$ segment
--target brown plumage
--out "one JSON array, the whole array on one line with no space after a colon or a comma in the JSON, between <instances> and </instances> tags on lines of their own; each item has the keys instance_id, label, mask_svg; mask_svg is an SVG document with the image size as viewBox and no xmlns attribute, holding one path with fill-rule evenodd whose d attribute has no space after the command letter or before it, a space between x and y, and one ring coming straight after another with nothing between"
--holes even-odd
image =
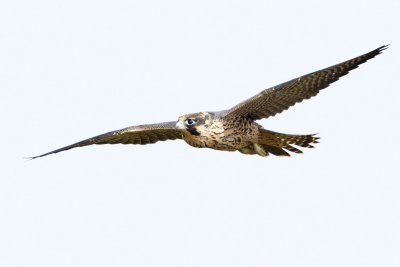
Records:
<instances>
[{"instance_id":1,"label":"brown plumage","mask_svg":"<svg viewBox=\"0 0 400 267\"><path fill-rule=\"evenodd\" d=\"M294 146L313 148L312 144L317 143L319 138L312 135L293 135L279 133L267 130L254 121L273 116L304 100L312 97L318 94L320 90L325 88L363 63L381 53L388 46L381 46L373 51L341 63L297 78L265 90L230 109L217 112L204 112L189 114L180 117L177 122L171 122L134 126L96 136L56 150L31 158L32 159L67 150L74 148L96 144L138 144L145 145L167 140L184 139L190 146L228 151L238 151L244 154L257 154L264 157L270 154L278 156L290 156L288 152L303 153L300 149Z\"/></svg>"}]
</instances>

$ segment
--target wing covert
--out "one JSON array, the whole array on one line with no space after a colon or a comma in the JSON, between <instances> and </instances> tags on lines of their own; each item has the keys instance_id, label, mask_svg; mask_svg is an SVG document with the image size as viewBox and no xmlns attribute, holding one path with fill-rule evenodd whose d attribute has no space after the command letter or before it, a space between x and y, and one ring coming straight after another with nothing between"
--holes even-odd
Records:
<instances>
[{"instance_id":1,"label":"wing covert","mask_svg":"<svg viewBox=\"0 0 400 267\"><path fill-rule=\"evenodd\" d=\"M151 124L127 127L119 130L113 131L90 138L81 141L73 144L38 156L32 157L29 159L33 159L51 154L56 153L78 147L81 147L90 145L113 144L138 144L142 145L151 144L161 141L171 140L182 139L182 134L181 130L175 129L176 122L162 122L164 123Z\"/></svg>"},{"instance_id":2,"label":"wing covert","mask_svg":"<svg viewBox=\"0 0 400 267\"><path fill-rule=\"evenodd\" d=\"M281 84L263 91L249 99L242 102L225 112L224 116L244 116L254 120L257 120L270 117L282 112L295 104L312 97L318 94L320 90L325 88L360 65L373 58L387 48L387 44L386 46L382 46L368 53L333 66L314 72L308 74Z\"/></svg>"}]
</instances>

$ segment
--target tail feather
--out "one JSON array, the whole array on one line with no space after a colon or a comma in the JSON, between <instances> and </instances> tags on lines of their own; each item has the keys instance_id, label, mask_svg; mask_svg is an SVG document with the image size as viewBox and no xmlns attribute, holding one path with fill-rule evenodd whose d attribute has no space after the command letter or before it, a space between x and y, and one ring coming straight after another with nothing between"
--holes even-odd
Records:
<instances>
[{"instance_id":1,"label":"tail feather","mask_svg":"<svg viewBox=\"0 0 400 267\"><path fill-rule=\"evenodd\" d=\"M297 149L297 148L290 145L286 145L283 147L291 152L299 154L300 154L304 153L299 149Z\"/></svg>"},{"instance_id":2,"label":"tail feather","mask_svg":"<svg viewBox=\"0 0 400 267\"><path fill-rule=\"evenodd\" d=\"M294 145L307 148L314 148L312 144L317 143L320 138L315 136L315 134L305 135L296 135L284 134L262 129L260 131L261 134L257 143L261 144L264 149L272 154L279 156L289 156L291 155L284 150L295 153L299 154L303 153L301 150L293 146Z\"/></svg>"}]
</instances>

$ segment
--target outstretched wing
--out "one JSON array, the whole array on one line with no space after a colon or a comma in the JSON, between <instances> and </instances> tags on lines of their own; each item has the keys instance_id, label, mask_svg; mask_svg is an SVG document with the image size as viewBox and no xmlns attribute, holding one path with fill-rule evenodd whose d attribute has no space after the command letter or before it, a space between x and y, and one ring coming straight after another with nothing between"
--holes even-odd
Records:
<instances>
[{"instance_id":1,"label":"outstretched wing","mask_svg":"<svg viewBox=\"0 0 400 267\"><path fill-rule=\"evenodd\" d=\"M175 129L176 122L163 122L165 123L152 124L128 127L123 129L118 130L99 135L70 145L38 156L32 157L30 159L41 157L54 153L56 153L78 147L81 147L96 144L96 145L105 144L138 144L143 145L155 143L159 141L173 140L178 139L182 139L182 134L181 130Z\"/></svg>"},{"instance_id":2,"label":"outstretched wing","mask_svg":"<svg viewBox=\"0 0 400 267\"><path fill-rule=\"evenodd\" d=\"M251 98L243 102L224 112L224 116L243 116L255 120L266 118L273 116L306 99L308 99L318 94L320 90L325 88L363 63L379 54L389 46L381 46L373 51L336 65L311 73L289 81L263 91Z\"/></svg>"}]
</instances>

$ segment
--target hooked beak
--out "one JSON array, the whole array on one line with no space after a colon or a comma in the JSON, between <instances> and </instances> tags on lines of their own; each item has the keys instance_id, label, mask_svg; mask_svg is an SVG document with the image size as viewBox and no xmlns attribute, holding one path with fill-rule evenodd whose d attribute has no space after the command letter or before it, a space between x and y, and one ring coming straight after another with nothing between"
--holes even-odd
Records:
<instances>
[{"instance_id":1,"label":"hooked beak","mask_svg":"<svg viewBox=\"0 0 400 267\"><path fill-rule=\"evenodd\" d=\"M185 127L182 121L178 121L176 124L175 128L178 129L185 129Z\"/></svg>"}]
</instances>

